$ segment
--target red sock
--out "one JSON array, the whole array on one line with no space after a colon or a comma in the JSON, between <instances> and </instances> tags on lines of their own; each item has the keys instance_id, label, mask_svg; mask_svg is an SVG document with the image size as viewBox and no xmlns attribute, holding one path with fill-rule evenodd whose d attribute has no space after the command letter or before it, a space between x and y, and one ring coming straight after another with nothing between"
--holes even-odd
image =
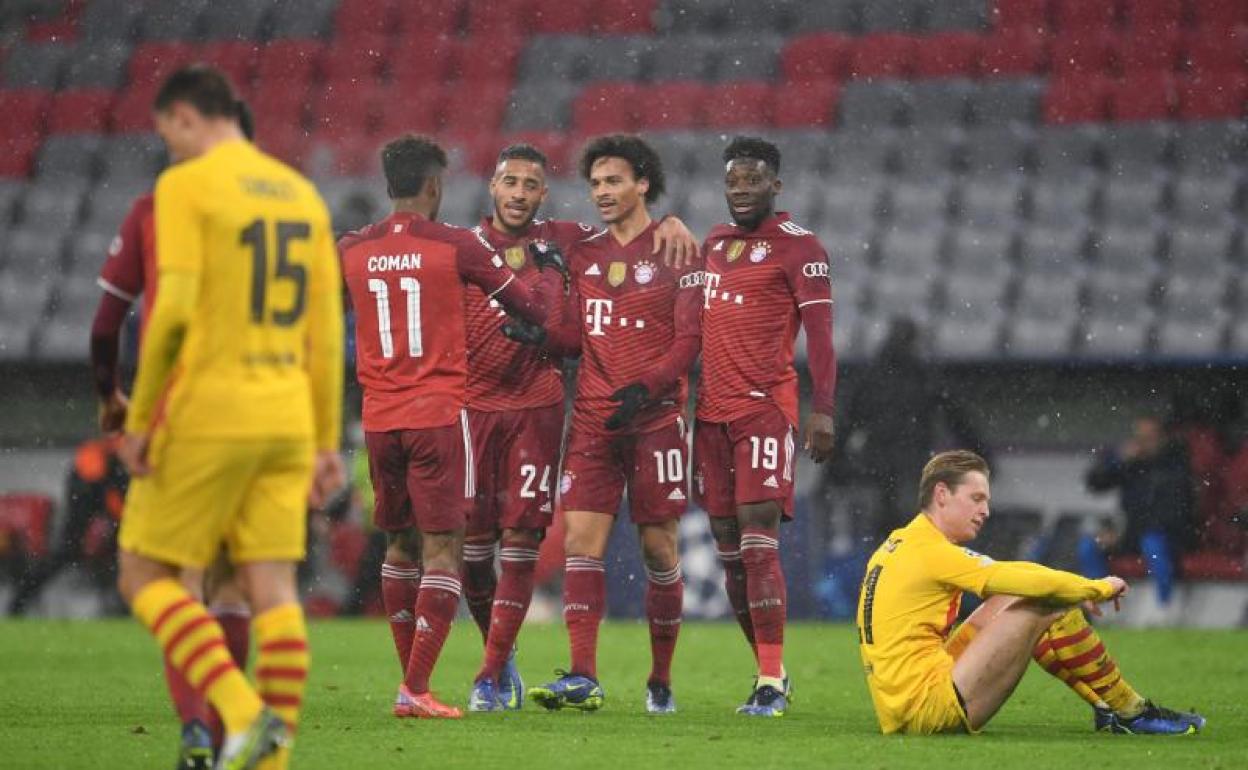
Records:
<instances>
[{"instance_id":1,"label":"red sock","mask_svg":"<svg viewBox=\"0 0 1248 770\"><path fill-rule=\"evenodd\" d=\"M421 568L417 562L387 562L381 566L381 588L384 608L387 614L401 668L405 669L411 654L414 635L414 610L421 581Z\"/></svg>"},{"instance_id":2,"label":"red sock","mask_svg":"<svg viewBox=\"0 0 1248 770\"><path fill-rule=\"evenodd\" d=\"M599 626L604 612L606 590L605 569L601 559L581 556L568 556L565 561L564 594L564 617L569 635L571 650L571 673L596 678L596 651Z\"/></svg>"},{"instance_id":3,"label":"red sock","mask_svg":"<svg viewBox=\"0 0 1248 770\"><path fill-rule=\"evenodd\" d=\"M523 543L514 543L504 540L499 555L501 573L493 601L492 620L482 667L477 677L478 681L487 677L497 680L509 656L526 615L533 594L535 573L540 551L536 547Z\"/></svg>"},{"instance_id":4,"label":"red sock","mask_svg":"<svg viewBox=\"0 0 1248 770\"><path fill-rule=\"evenodd\" d=\"M405 683L410 691L417 694L428 692L430 675L446 639L455 616L462 590L461 580L456 573L442 570L428 570L423 575L415 607L415 635L406 671Z\"/></svg>"},{"instance_id":5,"label":"red sock","mask_svg":"<svg viewBox=\"0 0 1248 770\"><path fill-rule=\"evenodd\" d=\"M481 633L483 641L488 640L490 630L492 606L497 586L497 578L494 565L495 553L495 542L486 543L465 543L463 551L463 594L468 608Z\"/></svg>"},{"instance_id":6,"label":"red sock","mask_svg":"<svg viewBox=\"0 0 1248 770\"><path fill-rule=\"evenodd\" d=\"M649 626L652 655L652 668L648 682L671 686L671 664L681 625L684 587L680 566L678 564L670 570L662 572L652 572L647 568L648 580L645 601L645 608Z\"/></svg>"},{"instance_id":7,"label":"red sock","mask_svg":"<svg viewBox=\"0 0 1248 770\"><path fill-rule=\"evenodd\" d=\"M205 699L189 684L181 672L170 664L166 657L165 664L165 677L175 710L183 726L197 719L206 725L211 723L211 710Z\"/></svg>"},{"instance_id":8,"label":"red sock","mask_svg":"<svg viewBox=\"0 0 1248 770\"><path fill-rule=\"evenodd\" d=\"M727 595L737 621L756 658L757 654L753 624L751 619L747 589L747 580L739 545L729 546L717 543L717 550L724 573L724 582Z\"/></svg>"},{"instance_id":9,"label":"red sock","mask_svg":"<svg viewBox=\"0 0 1248 770\"><path fill-rule=\"evenodd\" d=\"M252 616L249 608L245 606L231 605L210 608L211 612L217 620L222 629L229 651L237 667L241 670L246 670L250 651L250 637Z\"/></svg>"},{"instance_id":10,"label":"red sock","mask_svg":"<svg viewBox=\"0 0 1248 770\"><path fill-rule=\"evenodd\" d=\"M772 529L745 527L741 537L741 554L747 578L747 589L751 620L755 635L760 676L781 678L783 670L783 643L786 608L786 587L779 557L777 532Z\"/></svg>"}]
</instances>

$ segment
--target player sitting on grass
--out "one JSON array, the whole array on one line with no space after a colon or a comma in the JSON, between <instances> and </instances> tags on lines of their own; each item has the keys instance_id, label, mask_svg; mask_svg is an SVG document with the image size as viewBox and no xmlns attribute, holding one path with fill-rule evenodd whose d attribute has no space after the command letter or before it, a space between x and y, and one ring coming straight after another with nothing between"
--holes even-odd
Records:
<instances>
[{"instance_id":1,"label":"player sitting on grass","mask_svg":"<svg viewBox=\"0 0 1248 770\"><path fill-rule=\"evenodd\" d=\"M980 730L1006 702L1033 658L1093 706L1096 730L1118 733L1181 734L1198 732L1206 722L1202 716L1165 709L1142 697L1127 683L1083 613L1083 608L1100 615L1096 602L1117 601L1127 592L1127 584L1115 575L1097 581L1027 562L998 562L960 546L976 537L989 515L989 468L983 459L970 451L952 451L933 456L922 472L919 497L920 512L909 525L893 531L869 560L860 596L857 619L860 649L871 695L882 733L926 734ZM963 590L988 598L951 634Z\"/></svg>"}]
</instances>

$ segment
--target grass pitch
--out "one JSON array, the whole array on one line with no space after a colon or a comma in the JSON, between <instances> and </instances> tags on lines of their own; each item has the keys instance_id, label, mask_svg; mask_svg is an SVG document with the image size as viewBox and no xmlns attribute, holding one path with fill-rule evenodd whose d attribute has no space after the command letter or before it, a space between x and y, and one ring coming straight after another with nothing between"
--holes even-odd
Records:
<instances>
[{"instance_id":1,"label":"grass pitch","mask_svg":"<svg viewBox=\"0 0 1248 770\"><path fill-rule=\"evenodd\" d=\"M1091 733L1091 711L1064 687L1033 666L1016 694L981 737L885 738L878 734L860 670L853 628L844 625L796 624L789 628L786 659L795 684L795 699L786 718L754 721L732 713L751 687L751 659L734 623L688 623L682 633L673 672L679 714L661 718L643 714L644 682L650 661L644 624L612 621L603 628L600 668L608 702L600 713L545 713L529 704L520 713L469 715L460 722L397 720L388 713L400 673L386 625L381 620L316 622L312 625L313 671L293 766L302 770L388 768L722 768L1007 768L1248 768L1248 632L1106 630L1106 642L1135 686L1161 703L1179 708L1195 706L1210 719L1205 734L1175 738L1112 736ZM135 621L74 622L0 621L0 768L169 768L179 733L164 688L155 645ZM459 620L434 678L434 688L452 703L463 704L480 657L481 641L471 621ZM566 636L560 625L530 625L522 631L520 665L527 684L545 681L566 661Z\"/></svg>"}]
</instances>

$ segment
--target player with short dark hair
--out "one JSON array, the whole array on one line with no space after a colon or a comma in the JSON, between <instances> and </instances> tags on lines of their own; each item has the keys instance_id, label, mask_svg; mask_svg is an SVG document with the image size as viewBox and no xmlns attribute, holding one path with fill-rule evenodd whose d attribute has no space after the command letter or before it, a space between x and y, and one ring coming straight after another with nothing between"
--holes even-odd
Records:
<instances>
[{"instance_id":1,"label":"player with short dark hair","mask_svg":"<svg viewBox=\"0 0 1248 770\"><path fill-rule=\"evenodd\" d=\"M466 289L468 378L467 397L478 483L475 503L469 516L464 552L464 597L487 645L468 704L471 711L521 708L524 688L511 651L530 603L540 543L553 516L553 491L564 420L561 361L547 351L511 341L499 333L507 315L475 285ZM530 242L546 242L564 249L595 232L596 228L575 222L536 218L547 194L545 154L530 144L512 144L501 150L489 188L494 210L474 230L500 253L517 278L531 285L539 275L526 248ZM688 261L698 244L678 218L666 218L654 231L653 252L666 247L669 259ZM393 568L410 571L417 565L401 564ZM496 555L501 569L495 573Z\"/></svg>"},{"instance_id":2,"label":"player with short dark hair","mask_svg":"<svg viewBox=\"0 0 1248 770\"><path fill-rule=\"evenodd\" d=\"M758 662L758 676L753 693L737 712L757 716L781 716L787 707L788 682L782 659L787 594L779 556L779 524L792 516L799 381L794 367L794 343L799 327L804 328L814 397L803 444L817 463L830 457L836 362L832 341L832 291L827 254L817 238L774 207L781 188L778 147L757 137L736 137L724 149L726 200L733 223L715 226L703 243L706 265L702 330L702 367L694 441L694 492L709 514L731 604Z\"/></svg>"},{"instance_id":3,"label":"player with short dark hair","mask_svg":"<svg viewBox=\"0 0 1248 770\"><path fill-rule=\"evenodd\" d=\"M157 281L153 195L150 191L135 200L111 245L97 282L103 291L91 328L90 353L93 376L99 401L99 427L104 434L119 431L125 422L127 399L120 386L117 370L121 331L131 305L141 297L140 324L144 329L155 298ZM245 668L250 647L251 613L236 576L225 557L218 558L210 569L213 578L206 582L203 570L183 570L182 583L195 598L208 600L209 609L221 627L233 659L240 668ZM219 718L172 664L165 664L165 676L174 705L183 726L179 765L182 770L206 770L212 766L214 743L219 743ZM247 141L254 139L254 120L247 104L239 99L235 106L239 129ZM182 159L174 155L170 160L175 164ZM206 597L204 589L213 588Z\"/></svg>"},{"instance_id":4,"label":"player with short dark hair","mask_svg":"<svg viewBox=\"0 0 1248 770\"><path fill-rule=\"evenodd\" d=\"M1118 601L1127 593L1127 583L1115 576L1094 580L1028 562L998 562L962 546L976 537L989 516L989 467L981 456L957 449L934 456L923 470L918 494L919 513L907 526L894 530L869 560L859 599L857 618L860 652L881 732L919 734L979 731L1006 702L1033 659L1093 707L1095 728L1101 732L1143 734L1183 734L1201 731L1206 721L1201 715L1164 709L1143 698L1129 685L1082 612L1100 613L1097 602ZM964 590L987 599L954 630Z\"/></svg>"},{"instance_id":5,"label":"player with short dark hair","mask_svg":"<svg viewBox=\"0 0 1248 770\"><path fill-rule=\"evenodd\" d=\"M447 157L436 141L409 134L388 143L382 151L382 163L394 212L382 221L344 237L339 243L343 272L356 315L357 376L363 389L363 424L374 490L376 525L390 536L383 571L383 596L404 675L393 710L397 717L459 718L463 712L438 701L429 690L429 678L454 618L461 592L460 566L466 524L475 494L476 476L471 430L466 411L469 367L465 335L466 285L476 285L484 298L534 323L543 323L550 308L559 308L564 267L554 256L534 260L542 275L532 285L519 279L478 232L437 223Z\"/></svg>"},{"instance_id":6,"label":"player with short dark hair","mask_svg":"<svg viewBox=\"0 0 1248 770\"><path fill-rule=\"evenodd\" d=\"M132 476L120 529L120 589L135 614L161 643L166 659L221 714L225 735L217 766L226 770L250 769L268 756L273 767L284 767L305 690L309 662L306 627L295 584L295 565L306 556L306 508L319 505L343 483L343 464L337 452L341 421L343 322L331 224L324 202L309 181L247 142L239 125L239 102L223 73L201 65L177 70L160 89L155 100L154 124L177 163L158 177L154 199L158 289L148 320L119 453ZM179 571L207 568L224 545L247 590L258 648L255 687L232 660L218 623L178 580Z\"/></svg>"},{"instance_id":7,"label":"player with short dark hair","mask_svg":"<svg viewBox=\"0 0 1248 770\"><path fill-rule=\"evenodd\" d=\"M580 165L607 229L575 243L570 253L573 282L561 323L550 329L548 344L558 351L581 355L570 432L566 442L560 488L567 529L565 543L564 613L573 655L569 672L553 682L529 690L529 696L547 708L598 709L605 695L597 679L597 637L606 599L604 554L617 509L627 486L631 518L637 526L648 578L645 605L650 628L652 667L647 683L646 709L651 713L674 712L670 668L681 620L683 589L677 542L677 523L686 508L687 425L684 417L688 372L698 352L700 305L700 271L689 268L677 270L652 261L648 237L657 226L646 208L663 189L663 169L657 153L637 136L612 135L590 141Z\"/></svg>"}]
</instances>

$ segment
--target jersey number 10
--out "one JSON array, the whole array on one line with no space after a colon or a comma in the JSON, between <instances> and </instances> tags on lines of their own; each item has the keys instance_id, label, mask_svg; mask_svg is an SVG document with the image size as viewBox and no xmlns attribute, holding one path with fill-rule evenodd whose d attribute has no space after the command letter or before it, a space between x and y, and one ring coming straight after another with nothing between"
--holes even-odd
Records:
<instances>
[{"instance_id":1,"label":"jersey number 10","mask_svg":"<svg viewBox=\"0 0 1248 770\"><path fill-rule=\"evenodd\" d=\"M406 308L408 356L412 358L420 358L423 354L420 312L421 306L421 289L419 281L415 277L405 276L398 279L399 287L406 295ZM385 280L380 278L370 278L367 283L369 292L375 297L381 348L384 359L394 358L394 345L390 315L389 286Z\"/></svg>"}]
</instances>

